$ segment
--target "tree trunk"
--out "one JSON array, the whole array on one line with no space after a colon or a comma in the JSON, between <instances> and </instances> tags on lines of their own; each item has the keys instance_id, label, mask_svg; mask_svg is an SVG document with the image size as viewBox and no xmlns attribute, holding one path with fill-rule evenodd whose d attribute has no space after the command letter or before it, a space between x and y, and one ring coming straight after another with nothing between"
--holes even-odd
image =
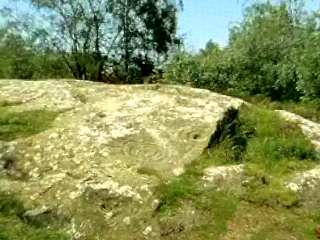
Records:
<instances>
[{"instance_id":1,"label":"tree trunk","mask_svg":"<svg viewBox=\"0 0 320 240\"><path fill-rule=\"evenodd\" d=\"M124 25L123 23L124 29L124 36L125 60L125 79L124 79L127 84L128 79L129 65L130 58L129 47L130 42L129 35L129 23L128 18L130 9L129 8L128 4L128 0L126 0L125 3L125 8Z\"/></svg>"}]
</instances>

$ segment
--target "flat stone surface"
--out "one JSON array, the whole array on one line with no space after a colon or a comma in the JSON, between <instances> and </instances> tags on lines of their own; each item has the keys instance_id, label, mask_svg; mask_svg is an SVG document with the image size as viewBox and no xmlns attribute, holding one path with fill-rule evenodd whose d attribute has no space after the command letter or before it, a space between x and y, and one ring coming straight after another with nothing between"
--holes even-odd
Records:
<instances>
[{"instance_id":1,"label":"flat stone surface","mask_svg":"<svg viewBox=\"0 0 320 240\"><path fill-rule=\"evenodd\" d=\"M204 174L203 178L205 187L216 189L219 190L228 190L237 194L241 195L241 190L245 177L243 173L243 164L239 164L241 165L219 166L212 166L205 169L204 170Z\"/></svg>"},{"instance_id":2,"label":"flat stone surface","mask_svg":"<svg viewBox=\"0 0 320 240\"><path fill-rule=\"evenodd\" d=\"M70 217L75 234L79 235L89 233L91 224L80 217L92 213L93 217L104 216L105 224L114 229L134 227L135 231L141 230L141 236L150 235L158 227L147 221L137 224L132 224L137 220L155 210L154 197L151 192L160 179L139 169L151 169L158 172L164 180L183 173L183 166L198 157L206 146L216 127L217 121L223 117L225 111L232 106L236 108L242 104L241 100L213 93L209 91L178 86L152 85L110 85L85 81L67 80L28 81L14 80L0 80L0 101L6 101L10 107L10 111L17 112L32 110L49 110L59 112L58 116L53 122L51 128L38 134L8 142L0 142L0 154L11 153L20 158L15 168L27 175L27 180L20 183L6 178L0 179L0 188L20 194L25 200L25 205L34 209L44 206L56 208L58 212ZM103 208L87 209L80 204L80 199L90 200Z\"/></svg>"}]
</instances>

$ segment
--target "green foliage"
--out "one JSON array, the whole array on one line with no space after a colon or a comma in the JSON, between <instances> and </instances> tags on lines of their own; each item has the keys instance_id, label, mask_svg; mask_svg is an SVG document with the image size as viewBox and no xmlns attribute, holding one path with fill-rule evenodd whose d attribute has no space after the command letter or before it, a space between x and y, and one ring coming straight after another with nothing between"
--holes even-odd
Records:
<instances>
[{"instance_id":1,"label":"green foliage","mask_svg":"<svg viewBox=\"0 0 320 240\"><path fill-rule=\"evenodd\" d=\"M26 137L40 132L45 130L49 128L52 121L56 118L58 114L54 112L42 110L26 111L22 112L12 112L8 110L0 105L0 109L1 113L0 118L0 140L9 141L13 140L17 138Z\"/></svg>"},{"instance_id":2,"label":"green foliage","mask_svg":"<svg viewBox=\"0 0 320 240\"><path fill-rule=\"evenodd\" d=\"M30 12L27 17L17 16L19 11L15 9L8 9L6 17L24 36L32 37L33 45L37 50L36 62L44 60L36 70L36 78L49 77L72 76L77 79L103 81L104 67L119 68L126 83L134 83L151 74L155 64L162 62L171 52L174 47L180 43L176 35L178 6L182 6L182 1L167 1L153 0L143 1L121 0L104 1L96 0L77 0L73 1L55 0L50 1L44 0L23 0L27 4L31 4L34 11ZM32 62L23 58L14 64L16 73L21 77L30 78L35 70L31 73L27 71L26 66L31 66ZM45 53L48 57L39 54L40 50ZM67 74L66 69L70 70Z\"/></svg>"},{"instance_id":3,"label":"green foliage","mask_svg":"<svg viewBox=\"0 0 320 240\"><path fill-rule=\"evenodd\" d=\"M176 83L187 84L187 85L192 84L198 79L198 75L200 74L200 69L198 69L196 60L195 56L191 55L184 51L180 51L172 60L165 70L165 73L164 78L168 81L172 83Z\"/></svg>"},{"instance_id":4,"label":"green foliage","mask_svg":"<svg viewBox=\"0 0 320 240\"><path fill-rule=\"evenodd\" d=\"M320 48L318 43L320 40L320 36L318 30L310 33L307 37L306 42L303 48L299 53L301 56L299 64L299 68L298 68L300 76L300 80L298 83L298 88L303 94L306 99L312 99L319 98L320 94Z\"/></svg>"},{"instance_id":5,"label":"green foliage","mask_svg":"<svg viewBox=\"0 0 320 240\"><path fill-rule=\"evenodd\" d=\"M0 36L0 52L1 56L0 65L0 78L11 78L28 79L32 79L35 69L35 67L32 61L33 55L34 55L33 51L28 48L28 43L19 35L11 33L6 29L2 29Z\"/></svg>"},{"instance_id":6,"label":"green foliage","mask_svg":"<svg viewBox=\"0 0 320 240\"><path fill-rule=\"evenodd\" d=\"M24 38L19 34L4 28L0 30L0 52L1 56L0 63L0 78L24 79L59 78L71 77L69 70L63 61L61 61L62 56L51 51L43 52L38 51L34 48L33 43L26 38Z\"/></svg>"},{"instance_id":7,"label":"green foliage","mask_svg":"<svg viewBox=\"0 0 320 240\"><path fill-rule=\"evenodd\" d=\"M238 29L234 30L232 34L236 34L231 44L232 54L235 56L239 75L238 81L232 83L233 87L249 94L264 94L276 100L283 100L288 99L299 100L300 94L297 88L298 77L297 68L297 57L294 53L300 42L300 34L293 24L293 17L288 11L287 4L284 2L278 5L273 5L269 2L254 4L246 9L245 18Z\"/></svg>"},{"instance_id":8,"label":"green foliage","mask_svg":"<svg viewBox=\"0 0 320 240\"><path fill-rule=\"evenodd\" d=\"M303 1L283 1L278 4L274 4L269 1L256 1L245 9L243 21L234 25L230 30L229 43L227 48L221 48L211 40L207 44L206 48L200 51L199 55L182 51L166 66L165 75L169 82L186 84L196 87L209 89L214 91L236 95L252 95L261 94L274 100L281 101L288 100L299 101L303 99L315 99L319 97L320 91L319 79L320 73L319 61L320 57L319 40L319 15L315 13L304 14Z\"/></svg>"},{"instance_id":9,"label":"green foliage","mask_svg":"<svg viewBox=\"0 0 320 240\"><path fill-rule=\"evenodd\" d=\"M180 84L185 84L193 87L209 89L214 91L219 92L225 91L228 87L228 82L234 78L233 73L234 70L232 65L229 64L227 60L229 56L227 52L223 49L217 47L209 48L202 51L201 55L188 53L185 51L181 51L172 59L170 63L165 66L164 75L165 80L171 83Z\"/></svg>"},{"instance_id":10,"label":"green foliage","mask_svg":"<svg viewBox=\"0 0 320 240\"><path fill-rule=\"evenodd\" d=\"M73 76L66 65L62 60L62 56L59 56L59 54L53 52L43 53L39 52L41 53L36 53L34 57L33 58L33 63L35 67L35 71L33 77L35 79L45 79L64 78L72 78Z\"/></svg>"}]
</instances>

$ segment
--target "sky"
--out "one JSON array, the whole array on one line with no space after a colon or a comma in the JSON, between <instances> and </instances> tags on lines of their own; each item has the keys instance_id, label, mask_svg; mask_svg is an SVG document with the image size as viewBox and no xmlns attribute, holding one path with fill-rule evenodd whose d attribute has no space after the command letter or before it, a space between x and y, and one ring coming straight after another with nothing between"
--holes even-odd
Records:
<instances>
[{"instance_id":1,"label":"sky","mask_svg":"<svg viewBox=\"0 0 320 240\"><path fill-rule=\"evenodd\" d=\"M229 29L233 22L242 20L243 12L243 2L246 0L184 0L184 10L179 13L178 26L178 34L185 37L186 46L188 50L192 50L196 51L204 47L207 42L212 39L220 45L222 46L226 46L228 41ZM320 0L306 0L306 10L318 10L320 5ZM13 2L13 0L0 0L0 8ZM23 10L27 9L25 5L22 5ZM279 2L279 0L272 0L272 2Z\"/></svg>"},{"instance_id":2,"label":"sky","mask_svg":"<svg viewBox=\"0 0 320 240\"><path fill-rule=\"evenodd\" d=\"M228 36L228 30L232 21L241 21L242 17L242 4L236 0L184 0L184 10L179 14L178 25L179 35L185 35L186 38L187 48L191 50L197 50L204 47L207 42L211 39L223 46L227 44Z\"/></svg>"},{"instance_id":3,"label":"sky","mask_svg":"<svg viewBox=\"0 0 320 240\"><path fill-rule=\"evenodd\" d=\"M228 41L229 31L232 22L237 21L241 21L243 16L243 0L184 0L184 10L179 14L178 25L179 35L185 35L186 39L185 40L187 44L187 49L195 51L205 47L205 45L209 40L213 40L222 46L226 46ZM320 0L306 0L306 9L311 10L318 10L320 5ZM271 2L280 2L275 0L274 0Z\"/></svg>"}]
</instances>

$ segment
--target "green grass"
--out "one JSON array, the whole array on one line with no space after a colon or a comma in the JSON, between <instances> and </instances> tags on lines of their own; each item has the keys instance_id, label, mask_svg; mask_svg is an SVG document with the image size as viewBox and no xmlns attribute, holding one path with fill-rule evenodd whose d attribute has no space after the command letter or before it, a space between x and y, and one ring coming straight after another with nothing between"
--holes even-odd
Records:
<instances>
[{"instance_id":1,"label":"green grass","mask_svg":"<svg viewBox=\"0 0 320 240\"><path fill-rule=\"evenodd\" d=\"M57 112L42 110L35 110L19 112L11 112L8 108L4 107L0 107L0 140L9 141L19 138L27 137L31 135L39 133L46 130L50 128L51 122L58 116Z\"/></svg>"},{"instance_id":2,"label":"green grass","mask_svg":"<svg viewBox=\"0 0 320 240\"><path fill-rule=\"evenodd\" d=\"M195 186L194 182L183 177L166 185L161 187L162 201L156 214L161 230L162 235L164 239L211 239L227 232L227 223L235 214L237 209L238 199L237 197L227 193L214 191L215 190L202 189ZM195 214L190 216L189 207L190 208L194 209ZM190 218L200 219L194 223L188 219ZM186 208L189 204L190 206Z\"/></svg>"},{"instance_id":3,"label":"green grass","mask_svg":"<svg viewBox=\"0 0 320 240\"><path fill-rule=\"evenodd\" d=\"M25 211L22 202L21 202L12 194L7 193L3 192L0 192L0 213L8 215L9 214L17 216L22 216Z\"/></svg>"},{"instance_id":4,"label":"green grass","mask_svg":"<svg viewBox=\"0 0 320 240\"><path fill-rule=\"evenodd\" d=\"M276 113L263 108L251 107L253 108L244 107L239 120L255 128L255 137L250 139L248 145L246 153L246 160L251 161L255 160L258 162L262 163L267 167L272 168L282 160L285 159L296 162L304 160L308 161L310 160L317 161L317 155L310 141L306 139L299 126L294 123L285 121L279 117Z\"/></svg>"},{"instance_id":5,"label":"green grass","mask_svg":"<svg viewBox=\"0 0 320 240\"><path fill-rule=\"evenodd\" d=\"M159 195L160 201L159 207L156 211L156 216L158 217L162 234L164 239L212 239L218 237L219 235L227 232L227 223L234 215L237 209L238 197L226 192L219 192L212 189L206 189L203 184L199 184L200 177L203 175L203 169L208 166L224 164L230 164L230 162L221 162L222 158L219 158L218 152L223 156L222 148L213 153L215 157L211 157L205 154L185 167L185 171L182 175L167 182L162 183L158 188L157 194ZM193 223L186 223L188 218L200 219ZM188 208L194 209L195 215L190 216L190 211ZM181 217L181 213L186 216Z\"/></svg>"},{"instance_id":6,"label":"green grass","mask_svg":"<svg viewBox=\"0 0 320 240\"><path fill-rule=\"evenodd\" d=\"M23 218L23 214L25 210L21 201L20 201L12 194L0 192L0 239L7 240L40 240L45 239L60 240L69 239L68 235L63 230L47 226L42 226L40 227L34 224L30 224L28 221Z\"/></svg>"},{"instance_id":7,"label":"green grass","mask_svg":"<svg viewBox=\"0 0 320 240\"><path fill-rule=\"evenodd\" d=\"M309 140L306 139L301 130L296 124L284 121L274 112L262 107L252 107L242 106L240 113L237 134L243 135L243 133L252 131L253 134L247 136L245 146L242 150L241 155L242 162L244 162L245 175L253 180L244 188L246 199L254 202L267 203L295 204L297 200L297 195L280 184L289 176L295 172L311 169L319 163L316 152ZM178 178L173 180L168 184L162 186L162 191L169 205L178 203L180 199L192 199L203 194L195 184L202 175L203 169L209 166L235 164L239 163L234 157L232 153L237 146L234 142L228 145L230 138L228 138L202 156L186 166L186 172ZM243 139L241 139L241 144L243 144Z\"/></svg>"},{"instance_id":8,"label":"green grass","mask_svg":"<svg viewBox=\"0 0 320 240\"><path fill-rule=\"evenodd\" d=\"M58 240L66 240L71 238L62 230L47 228L49 227L38 228L31 226L24 221L19 218L20 217L9 215L4 215L0 212L0 239L3 240L41 240L45 239Z\"/></svg>"},{"instance_id":9,"label":"green grass","mask_svg":"<svg viewBox=\"0 0 320 240\"><path fill-rule=\"evenodd\" d=\"M210 239L217 238L219 235L227 232L227 223L234 215L237 209L238 197L229 193L206 188L200 183L203 171L206 167L214 165L226 165L235 163L234 155L231 153L230 148L233 144L228 144L233 141L225 141L214 148L209 155L205 153L196 160L185 166L185 171L182 175L167 182L164 182L158 187L157 192L161 201L155 215L158 217L162 234L164 239ZM181 222L181 212L186 215L190 214L189 207L195 210L195 216L184 216L183 219L188 222L187 218L200 218L196 223L192 223Z\"/></svg>"},{"instance_id":10,"label":"green grass","mask_svg":"<svg viewBox=\"0 0 320 240\"><path fill-rule=\"evenodd\" d=\"M315 228L319 220L320 214L310 214L298 209L289 209L281 207L273 207L257 204L253 204L246 202L239 202L237 216L229 222L229 235L234 236L239 236L239 231L240 229L242 239L259 240L276 240L299 239L311 240L316 239L315 232ZM238 238L230 238L234 240Z\"/></svg>"},{"instance_id":11,"label":"green grass","mask_svg":"<svg viewBox=\"0 0 320 240\"><path fill-rule=\"evenodd\" d=\"M281 102L277 101L272 101L271 98L261 95L233 95L231 94L231 96L237 97L255 105L264 107L270 110L285 110L299 115L305 118L315 122L320 123L320 107L319 100L307 101L296 102L292 101L285 101ZM230 94L226 93L226 95L230 95Z\"/></svg>"},{"instance_id":12,"label":"green grass","mask_svg":"<svg viewBox=\"0 0 320 240\"><path fill-rule=\"evenodd\" d=\"M232 221L239 212L245 216L247 210L238 209L239 199L252 205L257 203L266 206L272 206L278 208L272 214L272 221L276 221L287 215L289 219L285 228L281 228L287 238L292 230L292 236L306 237L302 239L310 239L316 220L309 220L308 213L303 212L298 215L286 207L293 208L299 200L296 194L282 185L283 181L296 172L311 169L319 163L316 153L311 143L306 138L297 124L283 121L277 114L266 107L260 105L259 107L242 106L236 123L237 127L235 135L220 139L220 143L212 148L205 151L203 155L186 166L185 173L178 177L160 185L158 191L161 201L156 213L159 219L160 225L167 229L168 235L163 235L164 239L208 239L215 238L221 234L226 233L228 222ZM239 159L234 157L234 151L238 146L242 147L240 153L241 162L244 163L244 174L250 181L243 185L240 198L227 192L205 189L201 180L205 167L235 164L240 164ZM179 232L179 212L184 211L185 206L190 204L204 216L201 224ZM266 226L254 232L251 239L284 239L278 236L279 226L269 222ZM257 216L257 221L264 221ZM304 220L310 224L303 224ZM245 139L238 137L243 135Z\"/></svg>"},{"instance_id":13,"label":"green grass","mask_svg":"<svg viewBox=\"0 0 320 240\"><path fill-rule=\"evenodd\" d=\"M268 204L282 204L287 206L291 206L296 204L298 200L296 194L281 184L286 179L295 172L311 169L319 163L316 152L310 141L303 135L299 126L294 123L284 121L274 112L260 106L261 107L243 107L239 120L255 128L255 136L248 140L247 149L244 155L245 167L245 175L252 179L244 189L245 198L250 201Z\"/></svg>"}]
</instances>

